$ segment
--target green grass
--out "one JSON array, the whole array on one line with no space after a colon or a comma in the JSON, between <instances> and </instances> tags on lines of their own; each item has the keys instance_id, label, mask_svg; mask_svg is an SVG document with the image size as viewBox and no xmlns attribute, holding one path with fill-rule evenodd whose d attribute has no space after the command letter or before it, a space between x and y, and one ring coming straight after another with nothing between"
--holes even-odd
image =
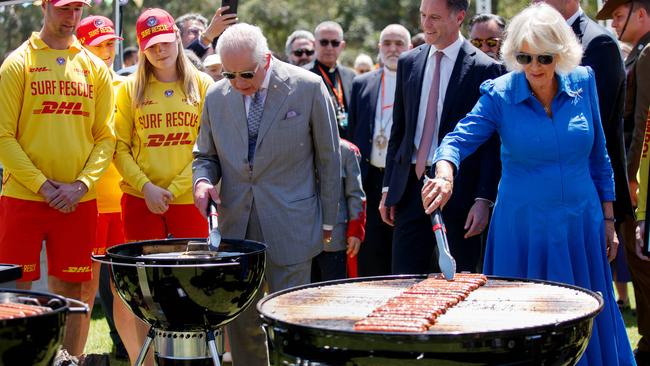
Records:
<instances>
[{"instance_id":1,"label":"green grass","mask_svg":"<svg viewBox=\"0 0 650 366\"><path fill-rule=\"evenodd\" d=\"M109 329L103 311L100 304L96 304L93 310L88 340L84 352L88 354L98 354L107 353L111 356L110 361L111 366L129 366L128 362L120 361L116 360L112 351L113 347L113 343L109 335ZM630 299L631 309L627 310L622 313L630 343L634 350L640 338L637 327L635 314L636 308L636 304L632 284L628 284L628 291Z\"/></svg>"},{"instance_id":2,"label":"green grass","mask_svg":"<svg viewBox=\"0 0 650 366\"><path fill-rule=\"evenodd\" d=\"M109 328L102 308L100 304L96 301L91 317L90 329L88 339L84 351L85 354L101 354L105 353L109 354L111 366L129 366L129 362L125 361L116 360L113 351L113 342L109 334Z\"/></svg>"}]
</instances>

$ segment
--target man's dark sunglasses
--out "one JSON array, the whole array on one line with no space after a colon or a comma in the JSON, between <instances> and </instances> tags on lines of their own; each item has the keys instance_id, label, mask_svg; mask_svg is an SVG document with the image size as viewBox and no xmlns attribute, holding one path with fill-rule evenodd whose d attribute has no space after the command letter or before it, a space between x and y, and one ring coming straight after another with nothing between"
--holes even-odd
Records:
<instances>
[{"instance_id":1,"label":"man's dark sunglasses","mask_svg":"<svg viewBox=\"0 0 650 366\"><path fill-rule=\"evenodd\" d=\"M498 38L489 38L485 39L475 38L470 41L475 47L480 48L484 42L488 47L496 47L499 43L500 39Z\"/></svg>"},{"instance_id":2,"label":"man's dark sunglasses","mask_svg":"<svg viewBox=\"0 0 650 366\"><path fill-rule=\"evenodd\" d=\"M297 57L302 57L304 53L307 56L312 56L315 52L315 50L311 49L298 49L291 52Z\"/></svg>"},{"instance_id":3,"label":"man's dark sunglasses","mask_svg":"<svg viewBox=\"0 0 650 366\"><path fill-rule=\"evenodd\" d=\"M515 57L517 62L522 65L527 65L531 63L534 57L536 57L538 63L542 65L548 65L554 62L554 56L551 54L547 54L533 55L525 53L517 53Z\"/></svg>"},{"instance_id":4,"label":"man's dark sunglasses","mask_svg":"<svg viewBox=\"0 0 650 366\"><path fill-rule=\"evenodd\" d=\"M250 71L232 72L226 71L222 71L221 74L224 78L231 80L235 79L238 76L242 78L243 79L247 79L249 80L255 77L255 75L258 70L260 66L259 63L254 70Z\"/></svg>"},{"instance_id":5,"label":"man's dark sunglasses","mask_svg":"<svg viewBox=\"0 0 650 366\"><path fill-rule=\"evenodd\" d=\"M336 40L320 39L319 42L322 47L327 47L330 43L332 47L335 48L339 47L342 41Z\"/></svg>"}]
</instances>

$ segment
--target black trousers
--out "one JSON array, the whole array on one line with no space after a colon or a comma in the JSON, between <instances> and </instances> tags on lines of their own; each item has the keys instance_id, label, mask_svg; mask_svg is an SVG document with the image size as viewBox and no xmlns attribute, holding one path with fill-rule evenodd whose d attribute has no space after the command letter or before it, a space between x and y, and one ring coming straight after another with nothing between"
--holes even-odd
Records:
<instances>
[{"instance_id":1,"label":"black trousers","mask_svg":"<svg viewBox=\"0 0 650 366\"><path fill-rule=\"evenodd\" d=\"M410 170L407 185L403 196L396 206L392 253L393 251L392 270L393 274L427 273L440 271L437 262L437 254L435 237L433 233L430 216L425 214L421 198L422 180L418 179L413 165ZM445 217L443 208L443 218L447 231L447 236L452 256L455 258L458 272L465 271L476 272L482 262L482 253L481 236L475 236L464 240L466 215L462 217ZM454 192L454 194L463 194L463 192Z\"/></svg>"},{"instance_id":2,"label":"black trousers","mask_svg":"<svg viewBox=\"0 0 650 366\"><path fill-rule=\"evenodd\" d=\"M391 275L392 247L393 227L383 222L378 209L382 194L383 178L383 169L378 168L371 165L370 164L363 187L366 194L367 203L366 210L366 230L365 239L360 248L358 255L358 272L360 277L371 276Z\"/></svg>"}]
</instances>

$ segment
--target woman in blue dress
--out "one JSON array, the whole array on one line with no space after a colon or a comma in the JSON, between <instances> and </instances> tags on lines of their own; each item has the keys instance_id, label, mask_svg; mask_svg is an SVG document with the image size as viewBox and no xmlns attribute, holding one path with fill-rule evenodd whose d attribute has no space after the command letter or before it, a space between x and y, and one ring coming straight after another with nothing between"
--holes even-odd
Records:
<instances>
[{"instance_id":1,"label":"woman in blue dress","mask_svg":"<svg viewBox=\"0 0 650 366\"><path fill-rule=\"evenodd\" d=\"M482 96L473 109L442 142L435 154L435 178L425 184L422 193L425 210L430 213L439 206L444 207L452 192L454 172L460 162L496 132L501 139L502 176L489 232L484 267L485 274L548 280L572 284L601 292L605 301L604 309L595 319L591 341L578 365L636 365L624 325L614 297L609 262L615 256L618 244L614 228L612 203L615 199L613 173L606 150L593 71L578 65L582 55L582 48L561 15L547 4L537 4L529 7L512 19L502 49L504 61L512 72L482 85Z\"/></svg>"}]
</instances>

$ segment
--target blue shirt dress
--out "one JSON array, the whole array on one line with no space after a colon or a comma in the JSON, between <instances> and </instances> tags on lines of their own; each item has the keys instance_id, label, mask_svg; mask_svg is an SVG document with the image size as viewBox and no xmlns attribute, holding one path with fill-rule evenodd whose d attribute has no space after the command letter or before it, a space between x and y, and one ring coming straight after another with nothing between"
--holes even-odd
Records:
<instances>
[{"instance_id":1,"label":"blue shirt dress","mask_svg":"<svg viewBox=\"0 0 650 366\"><path fill-rule=\"evenodd\" d=\"M552 102L552 118L547 115L542 105L533 95L523 72L513 72L483 83L481 90L483 94L471 112L443 140L433 160L448 160L456 166L496 132L501 138L502 175L489 232L483 272L495 275L548 280L580 286L603 294L605 306L594 322L592 337L579 365L635 365L625 327L615 301L609 264L606 255L606 242L601 202L615 200L613 173L605 144L593 71L587 67L578 67L567 74L557 74L558 91Z\"/></svg>"}]
</instances>

